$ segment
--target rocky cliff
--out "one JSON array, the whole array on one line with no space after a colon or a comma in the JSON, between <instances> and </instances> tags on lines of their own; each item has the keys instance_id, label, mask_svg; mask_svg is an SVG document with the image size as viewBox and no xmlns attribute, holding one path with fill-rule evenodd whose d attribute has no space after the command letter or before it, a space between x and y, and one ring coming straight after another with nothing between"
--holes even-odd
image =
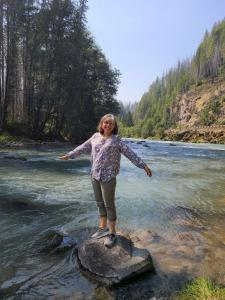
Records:
<instances>
[{"instance_id":1,"label":"rocky cliff","mask_svg":"<svg viewBox=\"0 0 225 300\"><path fill-rule=\"evenodd\" d=\"M198 85L191 88L187 93L181 94L177 96L172 108L172 113L176 121L177 125L186 126L213 125L225 125L225 80L217 80L216 82L208 81L202 82Z\"/></svg>"},{"instance_id":2,"label":"rocky cliff","mask_svg":"<svg viewBox=\"0 0 225 300\"><path fill-rule=\"evenodd\" d=\"M171 113L176 123L176 126L164 132L164 138L170 140L176 140L198 142L225 143L225 80L218 80L214 81L207 81L201 82L197 85L192 87L188 92L177 96L171 108Z\"/></svg>"}]
</instances>

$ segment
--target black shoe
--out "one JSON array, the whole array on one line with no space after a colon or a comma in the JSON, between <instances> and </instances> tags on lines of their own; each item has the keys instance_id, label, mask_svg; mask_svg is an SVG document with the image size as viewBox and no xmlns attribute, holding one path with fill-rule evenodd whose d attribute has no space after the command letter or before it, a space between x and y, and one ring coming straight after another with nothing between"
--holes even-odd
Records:
<instances>
[{"instance_id":1,"label":"black shoe","mask_svg":"<svg viewBox=\"0 0 225 300\"><path fill-rule=\"evenodd\" d=\"M117 234L111 233L106 237L106 238L104 242L104 244L107 248L111 248L115 243L117 238L116 235Z\"/></svg>"}]
</instances>

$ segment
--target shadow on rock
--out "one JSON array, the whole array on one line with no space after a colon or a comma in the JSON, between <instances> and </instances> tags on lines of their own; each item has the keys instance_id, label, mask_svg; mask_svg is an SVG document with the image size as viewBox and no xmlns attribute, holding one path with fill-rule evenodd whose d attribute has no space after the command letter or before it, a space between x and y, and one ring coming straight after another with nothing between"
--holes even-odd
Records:
<instances>
[{"instance_id":1,"label":"shadow on rock","mask_svg":"<svg viewBox=\"0 0 225 300\"><path fill-rule=\"evenodd\" d=\"M126 299L133 300L152 300L150 299L159 300L169 300L173 296L179 291L183 289L186 284L192 279L184 267L180 272L173 272L165 273L161 272L152 274L146 273L142 274L137 277L126 280L116 285L110 286L106 286L98 285L94 290L94 299L113 299L122 300ZM101 298L103 294L105 298Z\"/></svg>"}]
</instances>

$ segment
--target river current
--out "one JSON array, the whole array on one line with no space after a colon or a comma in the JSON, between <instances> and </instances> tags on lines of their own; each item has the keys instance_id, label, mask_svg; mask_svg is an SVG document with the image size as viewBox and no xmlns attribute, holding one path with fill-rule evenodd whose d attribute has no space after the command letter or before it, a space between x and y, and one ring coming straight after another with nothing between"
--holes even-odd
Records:
<instances>
[{"instance_id":1,"label":"river current","mask_svg":"<svg viewBox=\"0 0 225 300\"><path fill-rule=\"evenodd\" d=\"M131 140L127 139L126 143L150 166L153 172L153 178L147 177L144 171L136 167L126 158L122 156L120 173L117 178L116 203L118 218L118 227L132 231L154 231L159 235L172 239L184 229L194 240L197 231L199 239L204 238L198 247L203 247L202 264L197 273L189 272L187 277L177 276L173 269L173 278L167 275L164 279L150 274L113 288L106 287L91 280L80 273L73 255L73 247L63 251L44 253L38 250L45 246L49 233L60 232L68 236L72 233L78 243L89 236L89 232L97 225L98 217L90 179L90 156L82 156L74 160L62 161L56 158L71 149L60 148L12 149L1 149L0 154L0 293L0 299L148 299L155 294L155 290L161 291L161 295L167 295L183 286L184 281L198 275L206 275L221 283L225 283L224 259L225 255L225 236L223 228L225 215L225 145L201 144L170 142ZM164 251L165 258L168 251L161 246L160 251ZM196 257L191 261L194 266ZM200 255L199 248L196 256Z\"/></svg>"}]
</instances>

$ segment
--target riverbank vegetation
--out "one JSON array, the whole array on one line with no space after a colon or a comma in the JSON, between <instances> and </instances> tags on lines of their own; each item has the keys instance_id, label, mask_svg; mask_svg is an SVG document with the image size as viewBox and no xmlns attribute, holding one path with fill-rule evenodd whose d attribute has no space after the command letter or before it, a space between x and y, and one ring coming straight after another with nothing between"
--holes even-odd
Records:
<instances>
[{"instance_id":1,"label":"riverbank vegetation","mask_svg":"<svg viewBox=\"0 0 225 300\"><path fill-rule=\"evenodd\" d=\"M118 113L119 105L115 98L119 79L119 71L112 68L102 51L96 44L93 37L88 30L86 21L87 1L83 0L46 0L38 1L15 0L11 1L1 1L0 6L0 132L8 133L15 136L19 135L37 139L42 138L63 138L68 140L79 141L88 137L96 128L97 122L102 114L109 112Z\"/></svg>"},{"instance_id":2,"label":"riverbank vegetation","mask_svg":"<svg viewBox=\"0 0 225 300\"><path fill-rule=\"evenodd\" d=\"M16 136L14 136L10 134L5 132L4 134L3 132L0 136L0 143L2 144L14 142L18 140L18 137Z\"/></svg>"},{"instance_id":3,"label":"riverbank vegetation","mask_svg":"<svg viewBox=\"0 0 225 300\"><path fill-rule=\"evenodd\" d=\"M203 277L200 277L195 280L191 283L186 286L186 288L175 297L174 296L173 300L224 300L225 298L225 288L219 287L214 284L211 280Z\"/></svg>"}]
</instances>

